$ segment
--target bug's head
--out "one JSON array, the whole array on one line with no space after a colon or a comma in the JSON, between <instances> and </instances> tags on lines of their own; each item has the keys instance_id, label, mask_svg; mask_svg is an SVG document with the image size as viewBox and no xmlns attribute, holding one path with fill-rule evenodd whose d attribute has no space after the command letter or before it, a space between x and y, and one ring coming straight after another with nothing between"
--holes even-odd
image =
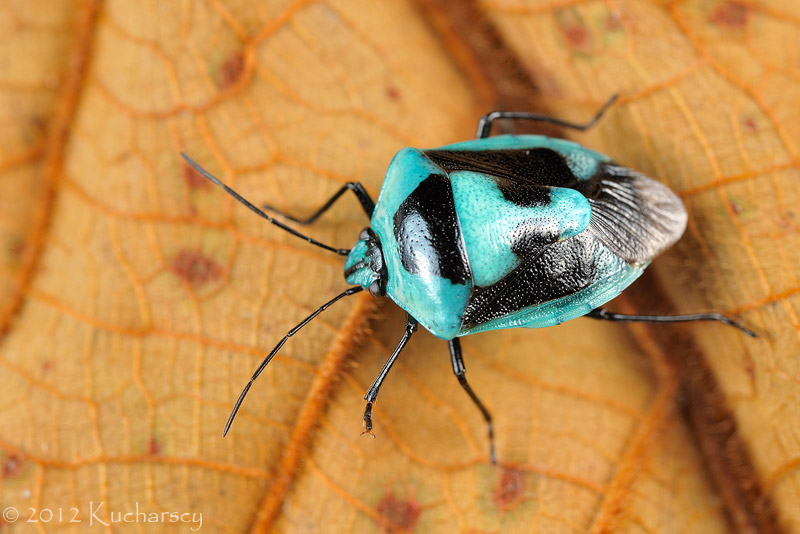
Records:
<instances>
[{"instance_id":1,"label":"bug's head","mask_svg":"<svg viewBox=\"0 0 800 534\"><path fill-rule=\"evenodd\" d=\"M351 250L345 262L345 277L348 284L359 285L365 288L374 296L385 296L386 292L387 271L379 238L370 228L365 228L359 235L359 240Z\"/></svg>"}]
</instances>

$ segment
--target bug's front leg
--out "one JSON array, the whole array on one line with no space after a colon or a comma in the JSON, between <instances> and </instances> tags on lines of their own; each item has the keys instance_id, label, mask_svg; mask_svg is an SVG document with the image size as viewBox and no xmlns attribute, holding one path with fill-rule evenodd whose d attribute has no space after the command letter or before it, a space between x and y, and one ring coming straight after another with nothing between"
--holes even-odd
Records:
<instances>
[{"instance_id":1,"label":"bug's front leg","mask_svg":"<svg viewBox=\"0 0 800 534\"><path fill-rule=\"evenodd\" d=\"M492 418L490 413L470 387L465 376L466 369L464 363L459 339L455 338L449 341L449 345L453 370L460 384L481 412L486 422L490 448L490 460L492 464L496 464L496 459Z\"/></svg>"},{"instance_id":2,"label":"bug's front leg","mask_svg":"<svg viewBox=\"0 0 800 534\"><path fill-rule=\"evenodd\" d=\"M362 435L367 434L374 438L372 431L372 407L375 402L380 388L388 372L411 337L418 327L417 321L409 315L406 324L403 336L369 389L364 398L367 402L363 416L364 428Z\"/></svg>"},{"instance_id":3,"label":"bug's front leg","mask_svg":"<svg viewBox=\"0 0 800 534\"><path fill-rule=\"evenodd\" d=\"M311 224L323 214L347 191L352 191L360 202L362 208L370 219L374 210L374 202L360 182L349 182L344 185L320 208L307 218L297 218L278 209L268 204L262 204L263 209L274 212L282 217L298 224L304 225Z\"/></svg>"}]
</instances>

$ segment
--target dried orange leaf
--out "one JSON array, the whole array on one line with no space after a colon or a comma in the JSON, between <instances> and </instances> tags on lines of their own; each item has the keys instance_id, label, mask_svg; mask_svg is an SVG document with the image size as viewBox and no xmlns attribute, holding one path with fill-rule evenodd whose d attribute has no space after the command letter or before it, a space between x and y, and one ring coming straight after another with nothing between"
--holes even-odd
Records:
<instances>
[{"instance_id":1,"label":"dried orange leaf","mask_svg":"<svg viewBox=\"0 0 800 534\"><path fill-rule=\"evenodd\" d=\"M484 97L413 3L399 2L116 2L42 7L33 21L11 8L0 55L26 57L4 70L0 99L13 109L0 150L3 258L0 304L6 311L0 357L1 507L69 511L69 517L38 522L42 531L93 531L103 522L122 532L203 529L228 532L516 532L727 532L731 527L687 426L675 409L680 383L667 352L642 331L582 319L547 330L488 333L464 339L469 381L494 414L500 466L490 465L483 421L451 373L446 344L424 332L417 334L384 385L375 413L377 440L359 437L364 392L401 334L404 315L389 302L379 308L364 294L336 305L293 337L258 380L226 440L220 436L232 403L264 354L284 333L344 287L341 259L269 226L188 167L178 154L186 152L249 199L302 215L310 212L346 181L359 180L376 196L391 155L403 146L433 146L470 137ZM795 525L797 457L790 416L797 408L792 336L779 330L793 324L793 189L787 186L796 169L796 66L775 35L794 30L789 13L734 4L558 3L484 2L499 30L559 114L576 119L587 116L610 94L621 89L624 99L595 132L580 139L666 181L683 194L693 214L688 239L653 267L681 310L708 308L736 313L766 336L753 342L718 325L701 325L693 331L726 396L757 469L787 524ZM306 230L320 241L347 248L367 221L351 197ZM24 532L37 525L5 516L0 530ZM737 43L743 55L733 55L726 43ZM146 513L127 523L123 513Z\"/></svg>"}]
</instances>

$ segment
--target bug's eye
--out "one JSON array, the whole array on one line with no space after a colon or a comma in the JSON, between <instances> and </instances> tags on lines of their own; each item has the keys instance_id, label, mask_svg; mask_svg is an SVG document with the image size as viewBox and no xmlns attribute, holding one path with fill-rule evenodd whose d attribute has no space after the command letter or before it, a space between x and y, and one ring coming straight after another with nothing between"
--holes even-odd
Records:
<instances>
[{"instance_id":1,"label":"bug's eye","mask_svg":"<svg viewBox=\"0 0 800 534\"><path fill-rule=\"evenodd\" d=\"M360 232L359 236L359 240L366 240L370 237L370 233L368 229L366 228L365 228Z\"/></svg>"},{"instance_id":2,"label":"bug's eye","mask_svg":"<svg viewBox=\"0 0 800 534\"><path fill-rule=\"evenodd\" d=\"M368 288L369 293L374 297L378 297L383 296L383 292L380 284L379 281L373 281Z\"/></svg>"}]
</instances>

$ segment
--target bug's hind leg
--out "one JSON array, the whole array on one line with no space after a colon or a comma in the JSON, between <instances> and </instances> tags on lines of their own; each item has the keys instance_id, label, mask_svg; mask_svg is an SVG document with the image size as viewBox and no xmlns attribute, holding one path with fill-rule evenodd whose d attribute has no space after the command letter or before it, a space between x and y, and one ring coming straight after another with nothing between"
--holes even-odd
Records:
<instances>
[{"instance_id":1,"label":"bug's hind leg","mask_svg":"<svg viewBox=\"0 0 800 534\"><path fill-rule=\"evenodd\" d=\"M615 94L603 105L589 122L581 124L570 122L546 115L527 112L495 111L488 114L481 118L478 125L476 136L478 138L485 138L489 136L492 124L495 120L502 119L511 119L550 123L560 126L583 131L587 130L595 125L609 107L615 102L619 95Z\"/></svg>"},{"instance_id":2,"label":"bug's hind leg","mask_svg":"<svg viewBox=\"0 0 800 534\"><path fill-rule=\"evenodd\" d=\"M496 464L496 459L492 418L490 413L470 387L465 376L466 369L464 363L459 339L455 338L449 341L449 345L452 365L454 373L463 389L465 390L473 402L481 412L486 422L490 448L490 459L492 464Z\"/></svg>"},{"instance_id":3,"label":"bug's hind leg","mask_svg":"<svg viewBox=\"0 0 800 534\"><path fill-rule=\"evenodd\" d=\"M397 357L413 334L417 330L418 322L409 315L406 324L403 336L369 389L364 398L367 402L363 416L364 428L362 435L367 434L373 437L372 428L372 407L375 402L380 388L388 372L397 359Z\"/></svg>"},{"instance_id":4,"label":"bug's hind leg","mask_svg":"<svg viewBox=\"0 0 800 534\"><path fill-rule=\"evenodd\" d=\"M374 202L360 182L349 182L344 185L320 208L307 218L297 218L291 215L281 211L267 204L263 204L262 208L277 214L284 218L301 225L306 225L312 223L328 210L346 191L351 191L355 194L367 216L371 218L374 208Z\"/></svg>"},{"instance_id":5,"label":"bug's hind leg","mask_svg":"<svg viewBox=\"0 0 800 534\"><path fill-rule=\"evenodd\" d=\"M632 315L609 312L602 308L596 308L588 313L586 317L617 322L669 323L701 321L715 321L735 327L747 335L754 338L758 337L756 333L740 324L736 321L718 313L707 313L680 315Z\"/></svg>"}]
</instances>

